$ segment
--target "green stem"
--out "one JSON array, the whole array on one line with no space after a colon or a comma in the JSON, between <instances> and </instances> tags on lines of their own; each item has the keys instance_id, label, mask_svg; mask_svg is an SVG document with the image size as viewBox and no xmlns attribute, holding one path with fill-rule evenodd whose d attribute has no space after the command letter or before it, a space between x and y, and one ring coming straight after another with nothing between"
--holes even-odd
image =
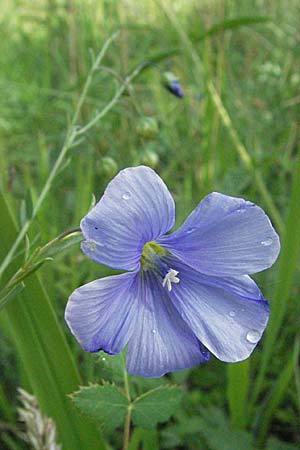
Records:
<instances>
[{"instance_id":1,"label":"green stem","mask_svg":"<svg viewBox=\"0 0 300 450\"><path fill-rule=\"evenodd\" d=\"M52 183L58 172L61 167L67 153L72 146L74 146L74 141L79 134L83 134L83 129L78 130L76 126L77 121L82 107L93 78L94 74L97 70L109 46L116 37L116 32L105 43L94 62L86 80L84 87L81 94L70 125L68 129L64 143L58 157L55 162L53 167L37 200L32 212L31 218L25 222L12 246L3 261L0 267L0 278L10 263L19 245L24 238L33 220L36 216L40 208L52 185ZM120 96L115 96L111 102L96 116L96 121L94 118L84 129L86 130L92 127L101 117L108 112Z\"/></svg>"},{"instance_id":2,"label":"green stem","mask_svg":"<svg viewBox=\"0 0 300 450\"><path fill-rule=\"evenodd\" d=\"M123 443L122 450L128 450L129 440L130 436L131 416L131 411L132 407L131 402L128 407L128 408L124 423L123 439ZM131 401L130 388L129 384L128 375L126 370L125 368L123 372L124 387L125 393L128 399L130 403Z\"/></svg>"},{"instance_id":3,"label":"green stem","mask_svg":"<svg viewBox=\"0 0 300 450\"><path fill-rule=\"evenodd\" d=\"M131 415L131 403L128 407L127 416L126 414L124 425L123 439L123 443L122 450L128 450L129 441L130 435Z\"/></svg>"},{"instance_id":4,"label":"green stem","mask_svg":"<svg viewBox=\"0 0 300 450\"><path fill-rule=\"evenodd\" d=\"M81 128L77 131L77 135L80 135L85 133L95 125L114 105L121 96L128 86L129 83L136 77L143 67L143 64L141 64L127 77L125 79L122 86L117 90L114 96L108 104L98 113L95 116L90 122L83 127Z\"/></svg>"},{"instance_id":5,"label":"green stem","mask_svg":"<svg viewBox=\"0 0 300 450\"><path fill-rule=\"evenodd\" d=\"M44 253L64 238L70 235L81 231L82 230L78 227L64 231L56 237L47 243L42 247L37 248L33 253L24 263L14 274L7 282L3 288L0 292L0 310L3 305L1 299L5 298L9 291L13 289L14 287L25 279L29 273L33 273L32 272L34 261L43 256Z\"/></svg>"},{"instance_id":6,"label":"green stem","mask_svg":"<svg viewBox=\"0 0 300 450\"><path fill-rule=\"evenodd\" d=\"M115 71L109 67L103 66L99 66L99 70L105 71L110 74L119 81L120 84L125 86L126 87L131 99L133 105L138 115L143 116L144 116L139 106L133 93L133 89L131 85L125 80Z\"/></svg>"}]
</instances>

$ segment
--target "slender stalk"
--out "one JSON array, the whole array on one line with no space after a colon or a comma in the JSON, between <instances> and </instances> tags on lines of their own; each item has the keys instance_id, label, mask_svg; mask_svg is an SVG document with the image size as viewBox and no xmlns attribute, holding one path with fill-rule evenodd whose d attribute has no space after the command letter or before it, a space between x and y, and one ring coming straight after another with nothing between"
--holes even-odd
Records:
<instances>
[{"instance_id":1,"label":"slender stalk","mask_svg":"<svg viewBox=\"0 0 300 450\"><path fill-rule=\"evenodd\" d=\"M115 71L109 67L104 66L100 66L98 70L104 71L110 74L123 85L125 86L126 85L127 90L129 94L133 105L138 115L143 116L143 114L139 106L133 93L133 89L131 85L125 80Z\"/></svg>"},{"instance_id":2,"label":"slender stalk","mask_svg":"<svg viewBox=\"0 0 300 450\"><path fill-rule=\"evenodd\" d=\"M95 125L110 109L114 106L118 99L119 99L126 89L129 83L136 77L143 67L143 64L141 64L127 77L125 79L122 86L118 89L117 90L114 96L108 104L98 113L95 116L88 124L81 128L76 132L77 136L85 133Z\"/></svg>"},{"instance_id":3,"label":"slender stalk","mask_svg":"<svg viewBox=\"0 0 300 450\"><path fill-rule=\"evenodd\" d=\"M71 235L75 233L81 232L81 228L77 227L65 231L61 233L42 247L38 247L28 259L24 263L13 275L7 282L3 288L0 292L0 310L5 302L6 300L2 301L6 296L13 288L24 280L28 275L32 273L35 267L39 267L43 260L39 260L39 261L35 263L40 257L41 259L49 249L56 244L66 237ZM44 261L48 259L44 257Z\"/></svg>"},{"instance_id":4,"label":"slender stalk","mask_svg":"<svg viewBox=\"0 0 300 450\"><path fill-rule=\"evenodd\" d=\"M129 404L127 414L125 418L124 426L123 439L123 443L122 450L128 450L129 441L130 435L131 415L131 409L133 408Z\"/></svg>"},{"instance_id":5,"label":"slender stalk","mask_svg":"<svg viewBox=\"0 0 300 450\"><path fill-rule=\"evenodd\" d=\"M133 405L129 404L127 412L124 423L123 439L123 443L122 450L127 450L128 448L130 435L131 417L131 412L132 406ZM131 402L131 398L130 391L128 376L126 369L124 368L123 374L124 386L125 393L127 398L128 398L129 402Z\"/></svg>"},{"instance_id":6,"label":"slender stalk","mask_svg":"<svg viewBox=\"0 0 300 450\"><path fill-rule=\"evenodd\" d=\"M64 143L60 152L46 181L44 186L37 200L32 212L31 218L25 222L12 246L3 261L0 267L0 278L10 263L15 252L21 242L24 238L33 220L36 216L40 208L52 185L53 181L60 169L68 151L74 146L76 137L82 134L89 129L113 107L125 88L119 90L113 98L103 110L95 116L95 118L79 131L76 124L88 91L92 82L93 76L98 69L101 62L112 41L116 38L118 33L114 33L105 43L92 65L76 107L71 123L67 131Z\"/></svg>"}]
</instances>

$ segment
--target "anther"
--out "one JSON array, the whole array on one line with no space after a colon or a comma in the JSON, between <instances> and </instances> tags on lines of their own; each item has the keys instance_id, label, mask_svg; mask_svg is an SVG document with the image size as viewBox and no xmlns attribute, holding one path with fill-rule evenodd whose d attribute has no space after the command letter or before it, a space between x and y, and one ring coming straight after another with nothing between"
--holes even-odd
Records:
<instances>
[{"instance_id":1,"label":"anther","mask_svg":"<svg viewBox=\"0 0 300 450\"><path fill-rule=\"evenodd\" d=\"M162 284L163 287L167 286L169 293L172 289L172 283L174 283L176 284L180 282L180 280L177 276L179 272L175 270L170 268L168 272L165 276L163 281Z\"/></svg>"}]
</instances>

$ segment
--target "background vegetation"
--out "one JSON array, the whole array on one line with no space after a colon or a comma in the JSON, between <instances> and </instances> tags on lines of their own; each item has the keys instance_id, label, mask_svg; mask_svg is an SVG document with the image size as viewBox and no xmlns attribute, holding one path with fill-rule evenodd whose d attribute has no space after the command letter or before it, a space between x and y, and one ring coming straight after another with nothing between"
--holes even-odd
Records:
<instances>
[{"instance_id":1,"label":"background vegetation","mask_svg":"<svg viewBox=\"0 0 300 450\"><path fill-rule=\"evenodd\" d=\"M178 225L204 195L214 190L254 201L266 210L281 236L282 250L280 258L273 268L255 277L271 305L271 318L266 334L249 361L229 366L212 358L209 363L152 381L130 376L131 390L135 395L164 384L179 384L183 391L180 407L162 415L161 424L147 431L142 423L136 423L129 449L198 449L235 450L252 449L284 450L300 448L299 295L300 197L299 111L300 99L300 6L298 0L214 0L156 0L135 1L129 0L3 0L0 15L0 165L1 187L0 205L1 259L5 257L16 237L17 228L30 226L13 259L3 272L1 289L24 262L34 250L69 228L76 227L92 203L92 193L98 200L110 178L121 168L143 163L154 167L166 182L175 198ZM103 361L104 356L84 354L64 325L63 312L68 296L78 285L113 272L83 257L77 244L43 265L12 293L0 313L0 432L0 448L15 450L31 448L25 441L17 414L17 388L21 386L34 393L43 412L54 419L58 429L58 441L68 450L86 450L121 447L122 427L116 422L117 431L104 426L103 437L110 444L104 444L93 422L77 411L66 394L76 391L79 385L114 379L118 385L120 372L119 362ZM75 122L82 127L105 107L120 87L124 90L110 110L68 150L51 184L48 177L59 154L95 55L113 33L119 30L99 66L93 73L91 84ZM175 97L162 86L162 73L171 70L180 80L184 94L183 99ZM32 214L45 182L50 189L32 220ZM158 122L150 134L145 128L145 116ZM138 72L128 88L122 80L137 68Z\"/></svg>"}]
</instances>

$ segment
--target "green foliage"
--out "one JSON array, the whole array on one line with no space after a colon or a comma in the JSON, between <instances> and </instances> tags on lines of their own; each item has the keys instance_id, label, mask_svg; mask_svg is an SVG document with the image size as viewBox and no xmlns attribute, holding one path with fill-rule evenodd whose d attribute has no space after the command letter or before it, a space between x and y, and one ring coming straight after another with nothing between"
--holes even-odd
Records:
<instances>
[{"instance_id":1,"label":"green foliage","mask_svg":"<svg viewBox=\"0 0 300 450\"><path fill-rule=\"evenodd\" d=\"M162 386L147 392L134 400L132 407L132 419L134 424L141 427L150 428L154 428L158 423L167 421L171 415L175 412L179 405L182 396L182 392L179 388L172 386Z\"/></svg>"},{"instance_id":2,"label":"green foliage","mask_svg":"<svg viewBox=\"0 0 300 450\"><path fill-rule=\"evenodd\" d=\"M129 409L131 410L132 418L134 425L145 428L155 428L158 423L167 421L171 415L175 412L178 407L181 400L182 393L180 389L174 386L161 386L155 389L148 391L131 401L120 390L116 385L106 383L102 385L93 385L79 388L81 389L71 395L72 400L76 406L84 413L97 420L106 430L111 431L118 427L122 424Z\"/></svg>"},{"instance_id":3,"label":"green foliage","mask_svg":"<svg viewBox=\"0 0 300 450\"><path fill-rule=\"evenodd\" d=\"M299 1L291 0L287 7L282 1L250 0L223 2L152 0L140 2L117 0L94 2L44 0L40 2L5 0L0 15L0 180L6 203L10 204L21 228L30 223L10 264L6 266L0 288L2 292L1 329L1 356L0 420L17 429L15 392L20 384L36 394L41 408L56 421L65 450L102 448L101 438L85 416L79 415L67 396L82 383L108 381L127 402L126 410L116 431L105 431L112 448L122 448L121 428L130 403L133 422L140 406L142 412L136 420L154 424L155 406L167 420L159 394L179 396L181 391L168 385L170 381L184 386L180 409L172 404L172 420L149 430L133 425L129 450L146 450L183 448L189 450L237 449L292 450L299 441L299 352L291 353L299 328L299 206L300 202L299 183ZM141 163L154 166L174 194L179 224L205 194L213 190L255 201L266 210L281 235L282 251L279 263L256 278L271 306L271 316L266 335L248 362L228 366L212 358L208 364L157 379L128 376L130 402L123 396L125 354L110 356L103 353L91 356L83 353L64 325L63 313L66 300L74 288L90 280L117 273L83 257L79 249L80 233L55 242L40 258L29 261L25 278L19 279L8 292L2 290L7 280L39 249L66 230L79 226L80 218L89 210L92 193L97 200L116 170ZM116 29L121 32L95 72L76 122L78 134L51 183L41 207L34 213L37 201L57 159L96 53ZM16 229L0 200L1 265L16 237ZM185 95L181 101L168 94L160 82L163 72L172 72L180 79ZM14 432L1 429L0 448L24 450L25 445ZM149 132L139 130L140 117L154 118ZM105 115L84 133L79 131L104 108ZM141 72L125 86L122 81L133 67ZM55 260L43 264L49 256Z\"/></svg>"},{"instance_id":4,"label":"green foliage","mask_svg":"<svg viewBox=\"0 0 300 450\"><path fill-rule=\"evenodd\" d=\"M202 434L211 450L218 450L222 447L222 450L252 450L253 446L253 436L248 432L237 430L231 430L227 420L222 411L212 407L209 411L203 411L202 416L199 421L200 434Z\"/></svg>"},{"instance_id":5,"label":"green foliage","mask_svg":"<svg viewBox=\"0 0 300 450\"><path fill-rule=\"evenodd\" d=\"M71 398L74 403L81 411L95 419L107 430L113 430L122 425L128 406L128 400L124 394L114 385L105 383L104 385L93 385L85 387L81 387L80 390L72 394Z\"/></svg>"},{"instance_id":6,"label":"green foliage","mask_svg":"<svg viewBox=\"0 0 300 450\"><path fill-rule=\"evenodd\" d=\"M66 396L70 392L80 383L80 377L72 355L45 290L37 276L33 274L26 284L26 288L19 292L15 299L7 304L6 310L0 316L1 323L13 341L19 356L22 362L22 366L30 386L39 402L40 406L56 423L59 433L59 438L65 449L76 450L86 446L92 449L104 448L100 436L89 422L82 422L71 406ZM16 234L16 227L10 209L0 188L0 207L2 214L0 225L0 233L7 238L0 248L0 256L4 256ZM17 266L18 260L13 262Z\"/></svg>"}]
</instances>

